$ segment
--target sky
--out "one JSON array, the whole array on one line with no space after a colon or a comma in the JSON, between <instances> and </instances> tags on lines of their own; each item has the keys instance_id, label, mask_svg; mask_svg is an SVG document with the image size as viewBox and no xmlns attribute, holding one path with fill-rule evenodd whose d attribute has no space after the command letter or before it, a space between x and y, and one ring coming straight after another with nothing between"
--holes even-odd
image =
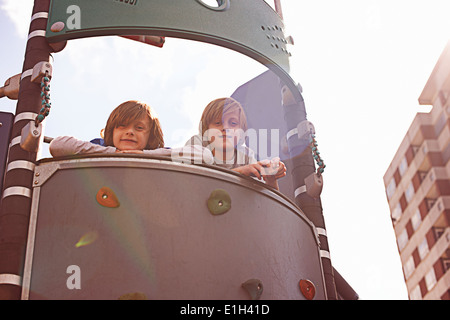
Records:
<instances>
[{"instance_id":1,"label":"sky","mask_svg":"<svg viewBox=\"0 0 450 320\"><path fill-rule=\"evenodd\" d=\"M321 154L327 166L323 175L324 185L321 197L332 263L363 300L402 300L408 298L384 187L383 176L417 112L429 112L430 106L419 106L418 99L439 57L450 38L450 2L446 0L415 1L359 0L323 1L281 0L286 34L293 37L291 65L291 76L302 86L308 120L314 124ZM257 62L224 48L177 39L167 39L162 49L118 37L105 37L71 40L63 51L54 54L53 75L51 86L52 109L45 126L45 136L72 135L87 141L98 136L111 110L121 102L131 99L143 100L155 108L165 133L166 145L173 147L183 144L197 129L202 110L211 99L229 95L239 86L267 69ZM32 7L32 0L0 0L0 40L2 44L0 71L0 83L21 72ZM0 101L0 111L15 113L16 102L3 97ZM229 65L239 66L238 72ZM44 149L43 157L49 156Z\"/></svg>"}]
</instances>

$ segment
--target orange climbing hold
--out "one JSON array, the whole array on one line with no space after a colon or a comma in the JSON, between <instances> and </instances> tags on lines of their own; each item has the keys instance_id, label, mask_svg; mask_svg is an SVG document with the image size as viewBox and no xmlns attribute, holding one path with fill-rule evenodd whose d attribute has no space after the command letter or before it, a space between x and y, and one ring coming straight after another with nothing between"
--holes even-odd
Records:
<instances>
[{"instance_id":1,"label":"orange climbing hold","mask_svg":"<svg viewBox=\"0 0 450 320\"><path fill-rule=\"evenodd\" d=\"M102 187L97 193L96 198L97 201L100 205L111 208L116 208L120 206L120 202L115 194L110 188L106 187Z\"/></svg>"}]
</instances>

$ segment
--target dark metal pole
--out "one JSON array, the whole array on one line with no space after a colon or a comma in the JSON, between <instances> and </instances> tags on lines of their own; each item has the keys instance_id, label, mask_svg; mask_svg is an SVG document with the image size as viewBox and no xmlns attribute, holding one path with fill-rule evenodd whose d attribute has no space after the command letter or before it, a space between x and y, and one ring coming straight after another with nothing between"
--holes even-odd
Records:
<instances>
[{"instance_id":1,"label":"dark metal pole","mask_svg":"<svg viewBox=\"0 0 450 320\"><path fill-rule=\"evenodd\" d=\"M23 150L20 145L21 129L38 115L41 105L41 89L39 83L30 82L32 68L39 62L49 62L52 50L46 40L45 36L50 0L35 0L30 24L29 33L25 54L19 93L9 149L9 156L2 193L0 217L0 300L11 299L20 299L24 262L31 205L32 183L37 154Z\"/></svg>"},{"instance_id":2,"label":"dark metal pole","mask_svg":"<svg viewBox=\"0 0 450 320\"><path fill-rule=\"evenodd\" d=\"M295 202L312 223L314 224L319 235L321 260L323 268L327 299L334 300L338 300L333 270L330 257L322 206L320 198L313 198L305 192L305 178L314 173L315 167L309 140L310 135L299 136L302 133L294 134L288 139L288 145L293 167L291 169L295 191L300 190L295 198ZM300 123L306 120L306 112L303 98L299 101L295 101L288 89L283 87L283 95L284 115L288 131L297 129Z\"/></svg>"}]
</instances>

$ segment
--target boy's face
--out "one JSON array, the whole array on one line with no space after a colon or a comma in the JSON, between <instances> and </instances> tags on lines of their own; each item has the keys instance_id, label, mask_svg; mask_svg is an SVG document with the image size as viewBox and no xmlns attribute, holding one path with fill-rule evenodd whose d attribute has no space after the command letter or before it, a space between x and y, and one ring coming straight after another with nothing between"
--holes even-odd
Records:
<instances>
[{"instance_id":1,"label":"boy's face","mask_svg":"<svg viewBox=\"0 0 450 320\"><path fill-rule=\"evenodd\" d=\"M240 115L238 110L233 110L235 111L228 112L221 117L219 117L210 122L208 126L208 129L205 133L210 144L213 149L218 149L222 151L229 151L234 149L237 144L239 138L238 135L238 129L240 129Z\"/></svg>"},{"instance_id":2,"label":"boy's face","mask_svg":"<svg viewBox=\"0 0 450 320\"><path fill-rule=\"evenodd\" d=\"M126 125L120 124L113 130L113 143L116 148L120 150L144 150L147 145L150 135L150 121L147 117L128 122Z\"/></svg>"}]
</instances>

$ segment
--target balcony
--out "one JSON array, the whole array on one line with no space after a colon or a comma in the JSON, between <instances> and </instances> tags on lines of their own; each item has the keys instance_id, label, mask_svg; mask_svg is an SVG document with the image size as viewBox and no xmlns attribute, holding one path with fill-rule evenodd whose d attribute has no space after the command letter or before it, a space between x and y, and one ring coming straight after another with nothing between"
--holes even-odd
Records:
<instances>
[{"instance_id":1,"label":"balcony","mask_svg":"<svg viewBox=\"0 0 450 320\"><path fill-rule=\"evenodd\" d=\"M414 234L409 240L407 244L401 253L402 264L405 264L416 248L426 236L429 230L434 227L445 225L444 221L443 212L450 207L450 196L444 196L437 199L437 200ZM427 255L419 264L411 275L407 280L408 291L416 286L436 260L439 259L448 248L450 239L450 228L447 226L442 236L438 238L436 243L429 249L429 253Z\"/></svg>"}]
</instances>

